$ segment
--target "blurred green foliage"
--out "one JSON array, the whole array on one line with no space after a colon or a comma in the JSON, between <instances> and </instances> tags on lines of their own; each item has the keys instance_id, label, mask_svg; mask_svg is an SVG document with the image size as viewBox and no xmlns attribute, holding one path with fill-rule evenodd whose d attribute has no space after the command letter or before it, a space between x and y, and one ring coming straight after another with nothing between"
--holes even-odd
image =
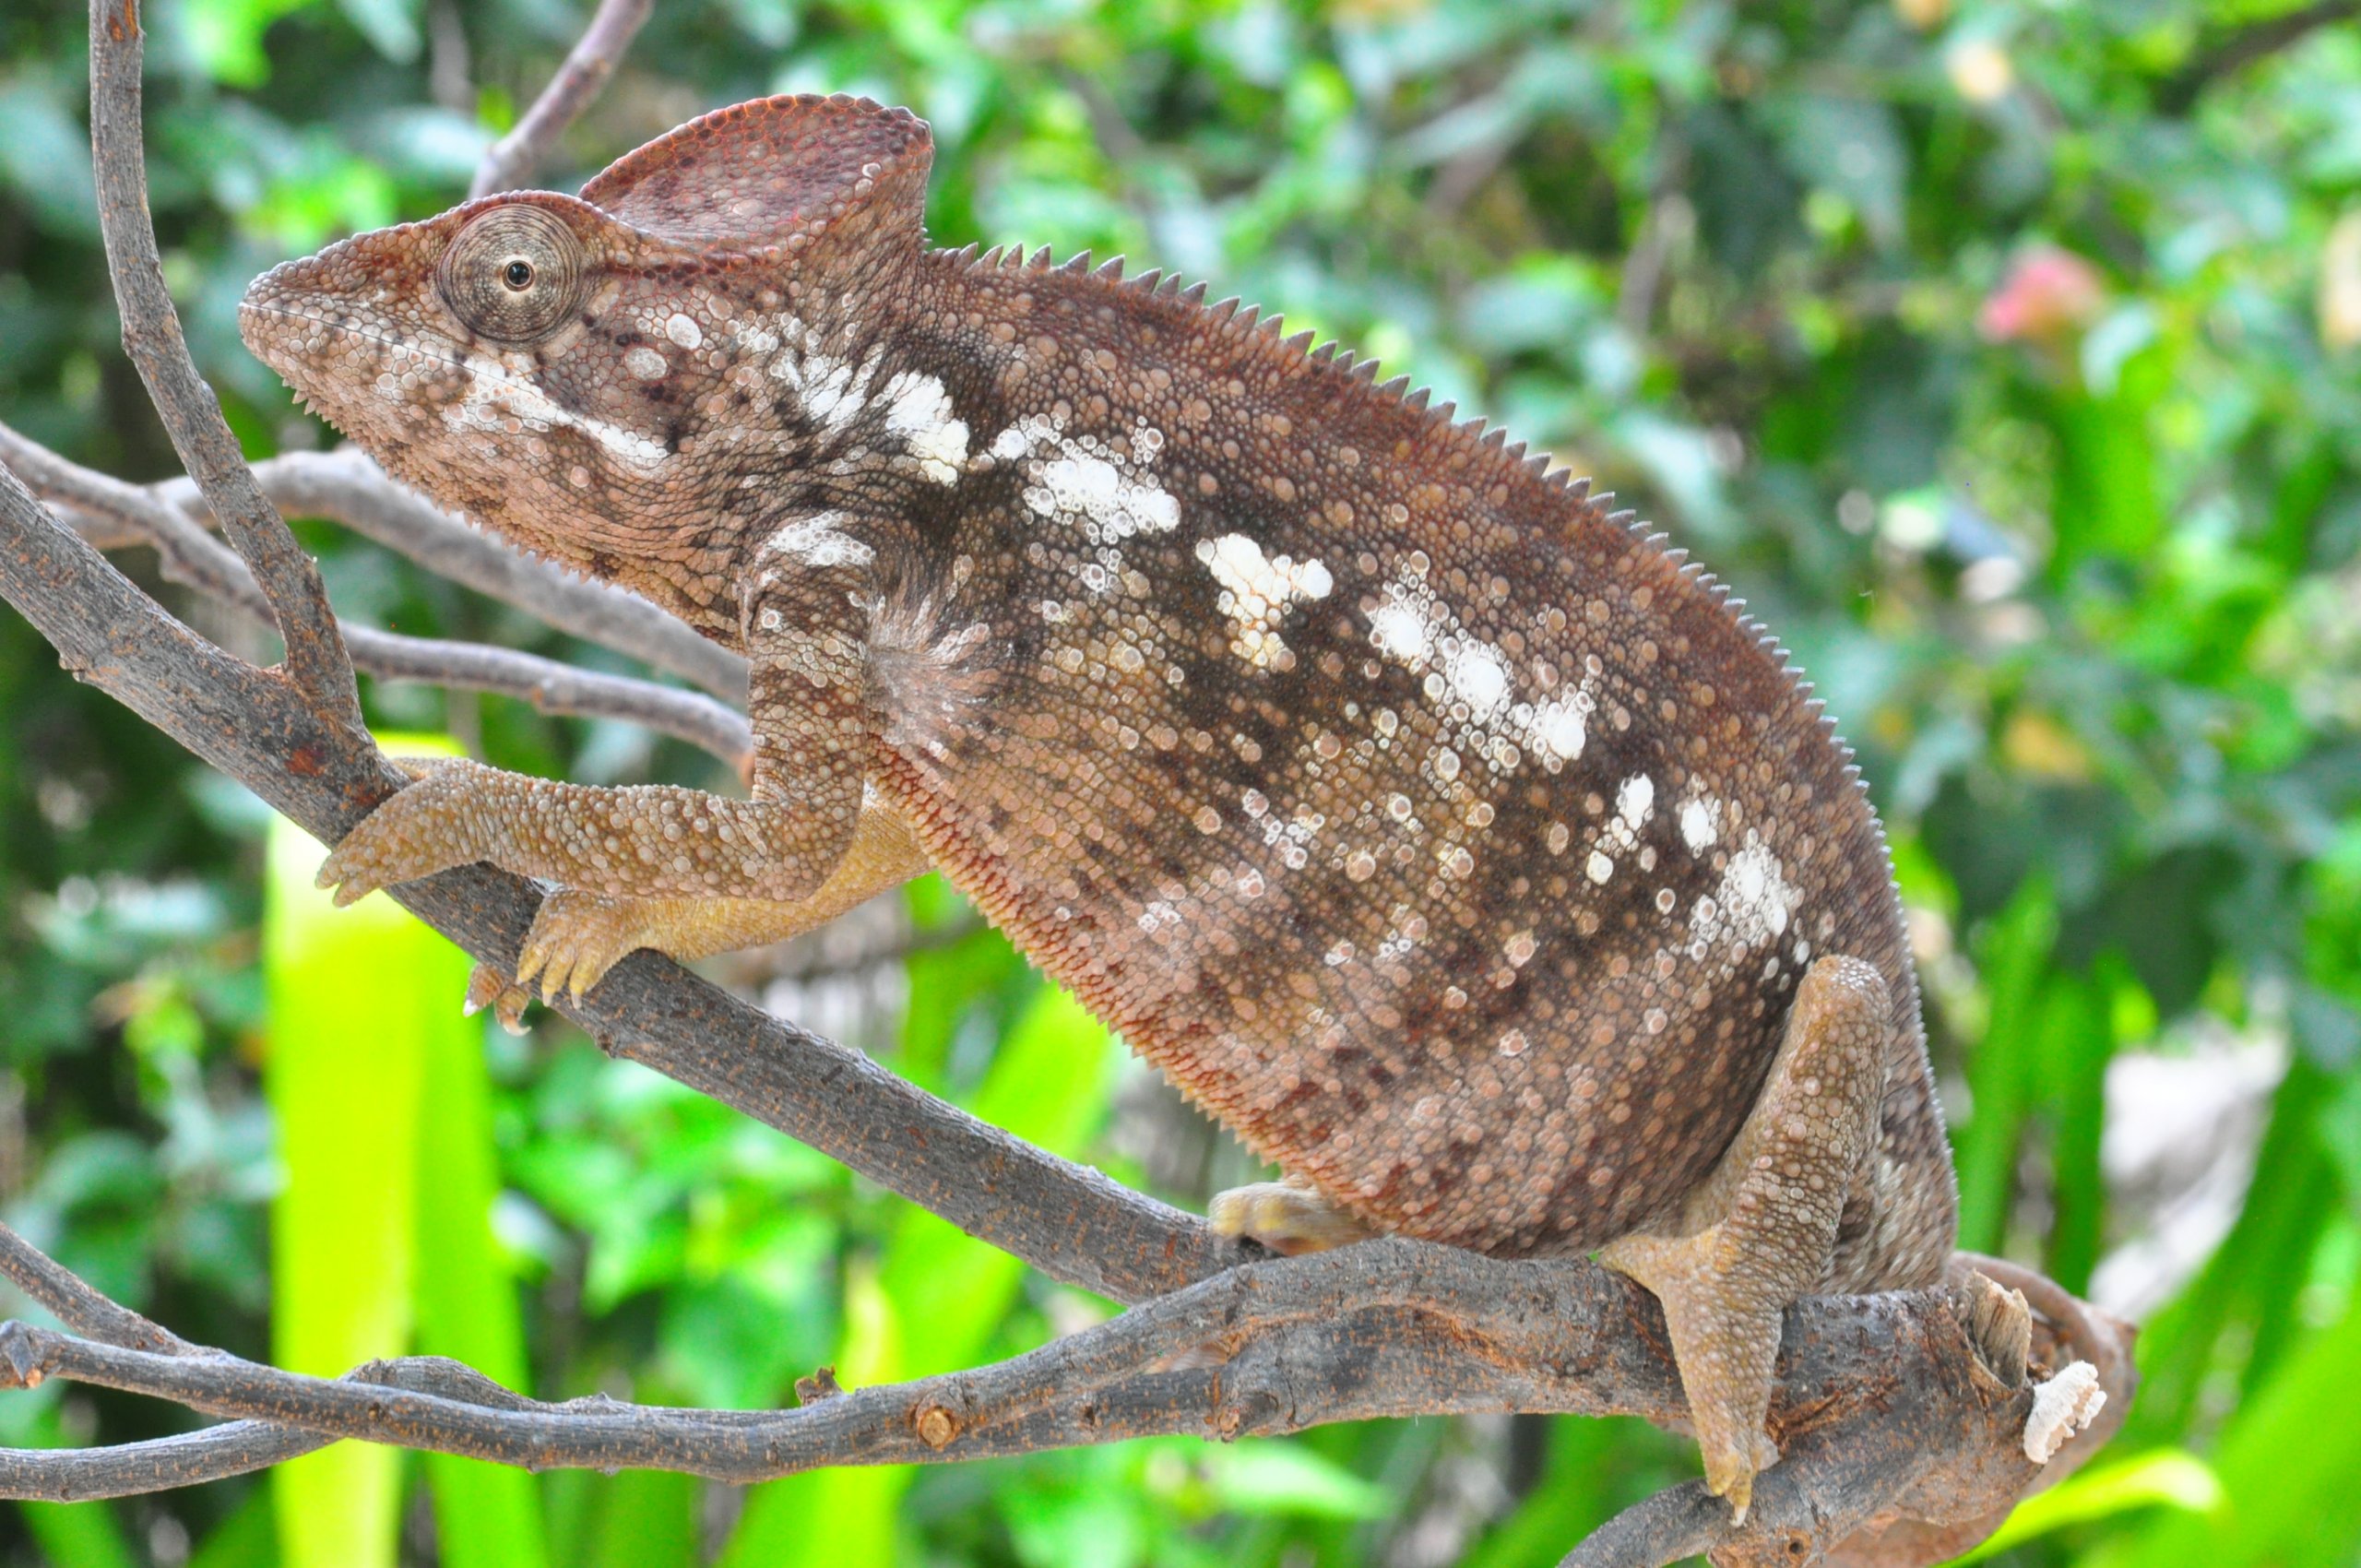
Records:
<instances>
[{"instance_id":1,"label":"blurred green foliage","mask_svg":"<svg viewBox=\"0 0 2361 1568\"><path fill-rule=\"evenodd\" d=\"M2349 1398L2361 1354L2361 28L2284 29L2288 0L1448 3L1444 0L669 0L547 176L561 184L700 110L775 89L850 89L912 105L935 125L937 237L1117 252L1236 291L1384 359L1613 486L1740 588L1841 715L1892 832L1961 1161L1965 1244L2011 1252L2143 1315L2146 1388L2105 1470L2029 1515L2004 1562L2353 1563L2361 1553L2361 1425ZM105 699L73 683L20 622L0 621L0 1198L11 1220L98 1284L196 1339L266 1353L274 1136L263 1090L261 809ZM776 1405L811 1368L923 1371L1026 1348L1105 1309L949 1234L807 1151L547 1025L529 1044L487 1036L499 1264L521 1281L531 1393ZM737 1493L659 1475L540 1477L548 1561L639 1567L801 1558L1061 1567L1549 1562L1608 1512L1691 1471L1687 1448L1628 1421L1391 1422L1217 1450L1190 1440ZM160 0L150 7L150 172L167 268L202 363L255 453L323 438L236 342L231 308L248 277L338 232L441 209L585 19L564 0ZM117 350L85 157L83 18L53 3L0 12L0 417L86 462L140 480L170 473L171 457ZM908 959L908 1004L860 1015L857 1036L918 1081L1188 1204L1244 1173L987 932L959 936L955 899L921 883L911 916L949 936ZM278 1560L267 1490L250 1480L113 1505L10 1510L0 1526L6 1561L232 1567ZM409 688L373 686L373 719L451 731L501 765L582 778L716 780L699 757L634 733ZM614 662L320 526L306 525L342 609L382 623ZM187 1423L157 1406L54 1384L0 1402L0 1441L120 1442ZM402 1556L437 1562L436 1473L409 1459Z\"/></svg>"}]
</instances>

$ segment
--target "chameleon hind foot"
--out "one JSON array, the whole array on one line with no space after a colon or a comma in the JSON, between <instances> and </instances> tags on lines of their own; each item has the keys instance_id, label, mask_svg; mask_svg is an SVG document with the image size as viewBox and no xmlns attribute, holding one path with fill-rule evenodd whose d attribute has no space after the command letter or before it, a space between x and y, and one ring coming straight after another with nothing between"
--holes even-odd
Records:
<instances>
[{"instance_id":1,"label":"chameleon hind foot","mask_svg":"<svg viewBox=\"0 0 2361 1568\"><path fill-rule=\"evenodd\" d=\"M1217 1235L1252 1239L1283 1256L1328 1250L1369 1238L1375 1233L1363 1222L1336 1206L1309 1184L1289 1177L1280 1182L1255 1183L1216 1194L1208 1207L1208 1226Z\"/></svg>"},{"instance_id":2,"label":"chameleon hind foot","mask_svg":"<svg viewBox=\"0 0 2361 1568\"><path fill-rule=\"evenodd\" d=\"M1780 1049L1755 1107L1712 1173L1690 1194L1669 1233L1631 1233L1600 1250L1600 1262L1638 1280L1659 1299L1700 1443L1709 1490L1728 1500L1741 1523L1750 1503L1753 1478L1780 1457L1765 1426L1786 1306L1825 1285L1845 1196L1875 1140L1892 1018L1889 992L1874 967L1856 959L1828 955L1814 961L1796 992Z\"/></svg>"}]
</instances>

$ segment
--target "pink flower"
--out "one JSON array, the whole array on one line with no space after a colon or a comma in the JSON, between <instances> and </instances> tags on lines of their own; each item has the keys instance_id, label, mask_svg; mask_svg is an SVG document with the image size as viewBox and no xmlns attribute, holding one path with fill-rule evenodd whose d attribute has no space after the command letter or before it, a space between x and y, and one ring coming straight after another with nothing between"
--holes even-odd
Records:
<instances>
[{"instance_id":1,"label":"pink flower","mask_svg":"<svg viewBox=\"0 0 2361 1568\"><path fill-rule=\"evenodd\" d=\"M1978 313L1978 327L1984 337L1994 342L2019 340L2055 344L2092 319L2103 304L2104 283L2097 270L2080 255L2054 246L2037 245L2020 254L1999 290L1985 300Z\"/></svg>"}]
</instances>

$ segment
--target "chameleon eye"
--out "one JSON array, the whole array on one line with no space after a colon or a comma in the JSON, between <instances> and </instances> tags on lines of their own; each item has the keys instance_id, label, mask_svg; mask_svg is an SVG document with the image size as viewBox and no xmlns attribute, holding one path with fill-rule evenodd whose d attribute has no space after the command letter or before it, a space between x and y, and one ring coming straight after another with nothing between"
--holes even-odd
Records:
<instances>
[{"instance_id":1,"label":"chameleon eye","mask_svg":"<svg viewBox=\"0 0 2361 1568\"><path fill-rule=\"evenodd\" d=\"M585 287L585 255L579 239L561 218L537 206L516 204L494 208L471 221L448 245L438 265L438 283L445 301L462 323L478 337L504 344L528 344L544 336L566 320L580 303Z\"/></svg>"}]
</instances>

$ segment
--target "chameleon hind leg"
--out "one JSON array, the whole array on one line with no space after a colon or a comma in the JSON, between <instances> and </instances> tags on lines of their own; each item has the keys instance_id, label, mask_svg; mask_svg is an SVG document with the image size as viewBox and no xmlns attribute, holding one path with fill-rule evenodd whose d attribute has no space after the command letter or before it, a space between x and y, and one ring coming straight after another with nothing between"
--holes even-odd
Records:
<instances>
[{"instance_id":1,"label":"chameleon hind leg","mask_svg":"<svg viewBox=\"0 0 2361 1568\"><path fill-rule=\"evenodd\" d=\"M785 940L806 932L927 869L929 861L903 814L872 798L864 809L842 860L817 890L803 899L782 901L730 897L615 897L571 887L559 887L545 898L526 938L513 981L490 965L479 965L469 988L469 1011L492 1005L504 1024L516 1028L536 980L545 1003L563 990L577 1000L627 954L644 946L682 960Z\"/></svg>"},{"instance_id":2,"label":"chameleon hind leg","mask_svg":"<svg viewBox=\"0 0 2361 1568\"><path fill-rule=\"evenodd\" d=\"M1290 1176L1278 1182L1255 1183L1216 1194L1208 1206L1208 1227L1217 1235L1251 1238L1284 1256L1323 1251L1364 1240L1376 1233L1364 1223L1337 1206L1306 1182Z\"/></svg>"},{"instance_id":3,"label":"chameleon hind leg","mask_svg":"<svg viewBox=\"0 0 2361 1568\"><path fill-rule=\"evenodd\" d=\"M1708 1487L1745 1517L1755 1475L1780 1457L1764 1427L1786 1306L1825 1287L1847 1191L1874 1147L1892 1025L1889 992L1875 968L1857 959L1830 955L1815 959L1797 991L1778 1052L1755 1106L1718 1165L1689 1196L1668 1232L1627 1234L1600 1250L1600 1262L1638 1280L1660 1300L1701 1446Z\"/></svg>"}]
</instances>

